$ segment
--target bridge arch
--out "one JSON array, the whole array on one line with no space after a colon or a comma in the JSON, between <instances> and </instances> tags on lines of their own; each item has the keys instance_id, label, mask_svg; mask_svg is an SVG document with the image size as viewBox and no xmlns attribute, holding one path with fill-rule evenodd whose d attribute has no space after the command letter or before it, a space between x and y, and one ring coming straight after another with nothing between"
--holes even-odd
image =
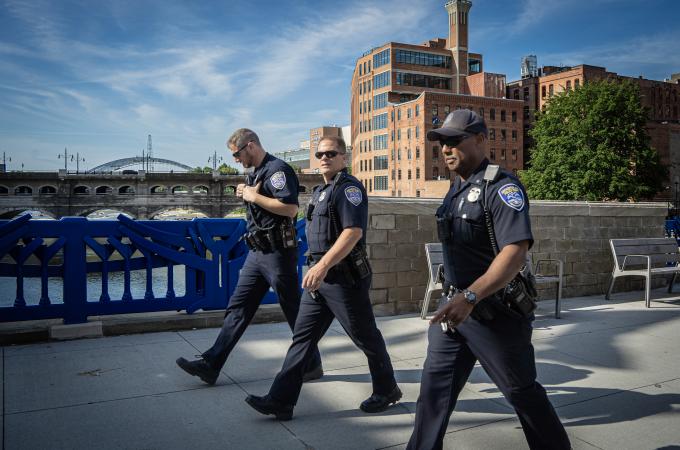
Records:
<instances>
[{"instance_id":1,"label":"bridge arch","mask_svg":"<svg viewBox=\"0 0 680 450\"><path fill-rule=\"evenodd\" d=\"M57 194L57 189L55 186L49 185L45 185L40 187L38 191L39 195L52 195Z\"/></svg>"},{"instance_id":2,"label":"bridge arch","mask_svg":"<svg viewBox=\"0 0 680 450\"><path fill-rule=\"evenodd\" d=\"M193 187L192 192L193 194L204 195L208 195L209 193L209 189L207 186L203 185L197 185Z\"/></svg>"},{"instance_id":3,"label":"bridge arch","mask_svg":"<svg viewBox=\"0 0 680 450\"><path fill-rule=\"evenodd\" d=\"M76 195L89 195L91 192L90 187L85 185L77 185L73 190L73 194Z\"/></svg>"},{"instance_id":4,"label":"bridge arch","mask_svg":"<svg viewBox=\"0 0 680 450\"><path fill-rule=\"evenodd\" d=\"M198 206L194 206L187 208L183 208L172 205L165 205L167 206L160 207L154 210L149 211L148 215L149 219L155 220L159 219L159 216L164 213L169 213L174 211L181 212L185 211L196 212L201 214L206 217L211 217L209 208L206 208Z\"/></svg>"},{"instance_id":5,"label":"bridge arch","mask_svg":"<svg viewBox=\"0 0 680 450\"><path fill-rule=\"evenodd\" d=\"M95 167L87 172L90 173L118 171L127 167L136 166L142 167L146 164L155 164L164 165L187 171L193 170L193 168L187 165L168 159L136 156L134 157L124 158L108 162L104 164Z\"/></svg>"},{"instance_id":6,"label":"bridge arch","mask_svg":"<svg viewBox=\"0 0 680 450\"><path fill-rule=\"evenodd\" d=\"M31 186L25 185L19 185L21 186L17 186L14 190L14 195L21 196L32 196L33 194L33 189Z\"/></svg>"},{"instance_id":7,"label":"bridge arch","mask_svg":"<svg viewBox=\"0 0 680 450\"><path fill-rule=\"evenodd\" d=\"M185 185L177 185L172 187L171 192L174 195L184 195L189 194L189 190L187 186Z\"/></svg>"},{"instance_id":8,"label":"bridge arch","mask_svg":"<svg viewBox=\"0 0 680 450\"><path fill-rule=\"evenodd\" d=\"M109 211L113 212L122 213L134 219L137 217L136 211L129 209L125 207L120 207L117 205L114 207L100 207L102 206L84 208L76 211L74 215L91 219L91 215L98 212ZM115 220L115 216L110 219L111 220Z\"/></svg>"},{"instance_id":9,"label":"bridge arch","mask_svg":"<svg viewBox=\"0 0 680 450\"><path fill-rule=\"evenodd\" d=\"M125 186L121 186L118 190L118 194L121 195L133 195L135 194L135 190L133 186L129 185L123 185Z\"/></svg>"},{"instance_id":10,"label":"bridge arch","mask_svg":"<svg viewBox=\"0 0 680 450\"><path fill-rule=\"evenodd\" d=\"M12 219L28 211L32 212L36 212L43 216L47 216L51 219L56 219L58 215L49 209L43 208L20 208L10 210L0 213L0 220L5 220Z\"/></svg>"},{"instance_id":11,"label":"bridge arch","mask_svg":"<svg viewBox=\"0 0 680 450\"><path fill-rule=\"evenodd\" d=\"M1 185L0 186L0 195L2 196L6 196L9 194L9 190L8 187Z\"/></svg>"},{"instance_id":12,"label":"bridge arch","mask_svg":"<svg viewBox=\"0 0 680 450\"><path fill-rule=\"evenodd\" d=\"M165 195L168 193L168 189L166 186L162 185L156 185L151 187L149 191L151 195Z\"/></svg>"},{"instance_id":13,"label":"bridge arch","mask_svg":"<svg viewBox=\"0 0 680 450\"><path fill-rule=\"evenodd\" d=\"M229 185L224 187L224 194L226 195L230 195L234 196L236 193L236 186L232 185Z\"/></svg>"},{"instance_id":14,"label":"bridge arch","mask_svg":"<svg viewBox=\"0 0 680 450\"><path fill-rule=\"evenodd\" d=\"M101 186L97 186L95 190L95 195L110 195L113 193L113 189L111 186L103 185Z\"/></svg>"}]
</instances>

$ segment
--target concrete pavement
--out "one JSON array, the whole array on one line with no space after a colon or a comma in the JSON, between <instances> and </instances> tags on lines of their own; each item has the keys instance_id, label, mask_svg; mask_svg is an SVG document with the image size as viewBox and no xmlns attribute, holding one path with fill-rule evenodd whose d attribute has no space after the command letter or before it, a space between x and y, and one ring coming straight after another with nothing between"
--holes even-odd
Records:
<instances>
[{"instance_id":1,"label":"concrete pavement","mask_svg":"<svg viewBox=\"0 0 680 450\"><path fill-rule=\"evenodd\" d=\"M326 374L323 379L305 385L292 421L282 422L258 414L244 403L245 395L266 393L290 343L291 333L285 323L251 325L228 361L216 385L210 387L182 372L173 362L179 356L191 357L210 346L218 331L214 329L163 332L3 347L0 359L3 449L402 449L412 430L421 370L426 352L426 323L411 315L378 318L405 398L383 414L367 415L358 410L358 404L372 392L366 360L336 321L320 344ZM539 376L566 427L575 449L680 449L680 298L652 302L652 309L644 309L643 292L618 293L610 303L599 296L563 300L563 319L551 318L552 301L542 302L535 325L534 340ZM527 449L519 423L511 409L480 367L476 367L451 419L444 448L469 449ZM667 295L661 290L653 293L656 298Z\"/></svg>"}]
</instances>

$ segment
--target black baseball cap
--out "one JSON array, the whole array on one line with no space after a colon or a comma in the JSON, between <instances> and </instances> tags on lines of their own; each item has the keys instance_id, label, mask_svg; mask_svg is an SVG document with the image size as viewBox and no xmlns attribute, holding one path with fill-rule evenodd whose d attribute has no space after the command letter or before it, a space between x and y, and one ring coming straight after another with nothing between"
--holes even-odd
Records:
<instances>
[{"instance_id":1,"label":"black baseball cap","mask_svg":"<svg viewBox=\"0 0 680 450\"><path fill-rule=\"evenodd\" d=\"M488 134L486 125L484 119L473 111L468 109L460 109L449 113L444 122L440 128L434 129L427 133L427 139L430 141L437 141L449 138L463 138L473 136L482 133L486 136Z\"/></svg>"}]
</instances>

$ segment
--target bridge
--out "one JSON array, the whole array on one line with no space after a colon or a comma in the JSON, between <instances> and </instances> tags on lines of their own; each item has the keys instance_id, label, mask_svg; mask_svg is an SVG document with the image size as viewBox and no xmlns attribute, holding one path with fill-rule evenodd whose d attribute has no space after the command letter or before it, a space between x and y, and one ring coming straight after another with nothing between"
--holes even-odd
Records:
<instances>
[{"instance_id":1,"label":"bridge","mask_svg":"<svg viewBox=\"0 0 680 450\"><path fill-rule=\"evenodd\" d=\"M39 211L55 218L70 216L87 216L96 211L111 209L125 213L136 219L151 219L166 211L184 209L200 212L209 217L224 217L232 211L243 207L243 201L235 195L236 186L244 181L244 175L228 175L196 173L149 172L139 171L134 174L112 173L84 173L74 174L61 170L57 172L13 172L0 174L0 219L7 219L27 210ZM314 186L322 182L322 176L315 174L299 174L300 186L300 204L306 203Z\"/></svg>"}]
</instances>

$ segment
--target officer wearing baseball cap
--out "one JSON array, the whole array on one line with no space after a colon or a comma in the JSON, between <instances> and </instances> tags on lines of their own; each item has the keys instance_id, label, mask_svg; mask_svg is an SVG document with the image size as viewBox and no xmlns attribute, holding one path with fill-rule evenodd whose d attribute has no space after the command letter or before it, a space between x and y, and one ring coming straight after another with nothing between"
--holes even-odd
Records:
<instances>
[{"instance_id":1,"label":"officer wearing baseball cap","mask_svg":"<svg viewBox=\"0 0 680 450\"><path fill-rule=\"evenodd\" d=\"M439 238L444 248L444 293L438 310L431 320L428 332L428 350L422 373L420 392L416 407L415 425L407 449L441 449L445 432L458 397L477 361L517 412L530 449L570 449L569 439L544 389L536 380L534 351L531 341L533 315L532 308L522 308L528 302L516 303L507 288L512 286L524 264L528 250L533 242L529 216L529 205L524 187L514 175L490 164L485 155L487 129L484 119L471 110L463 109L449 113L441 128L427 132L428 141L439 141L445 163L456 177L436 214Z\"/></svg>"}]
</instances>

